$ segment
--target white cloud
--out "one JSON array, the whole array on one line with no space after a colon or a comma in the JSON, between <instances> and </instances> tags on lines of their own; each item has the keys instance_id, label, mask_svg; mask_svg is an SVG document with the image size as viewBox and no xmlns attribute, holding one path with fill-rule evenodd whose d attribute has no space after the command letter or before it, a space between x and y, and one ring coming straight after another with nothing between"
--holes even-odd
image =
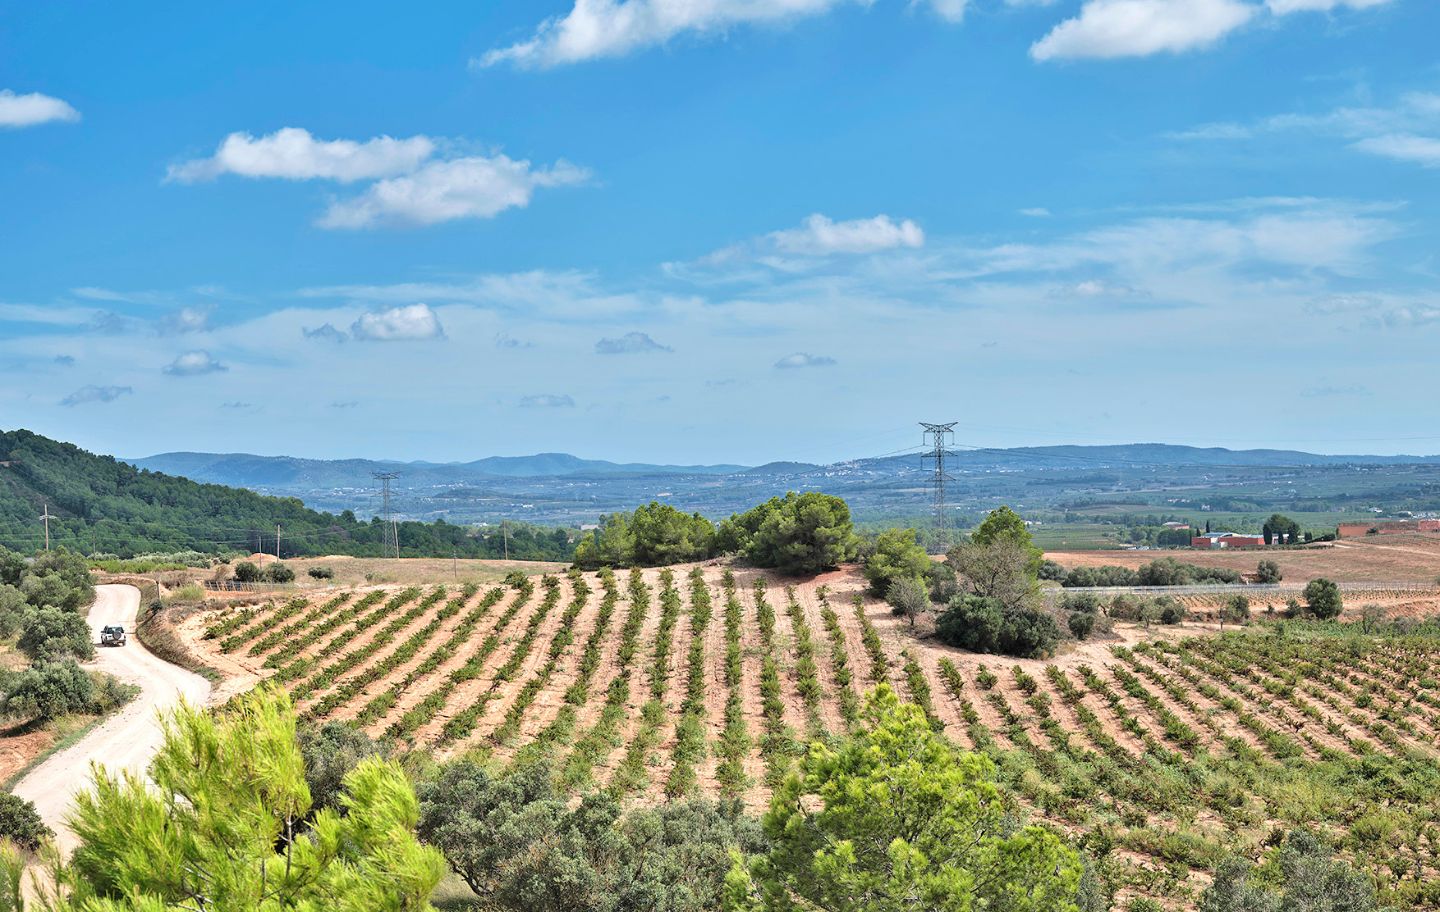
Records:
<instances>
[{"instance_id":1,"label":"white cloud","mask_svg":"<svg viewBox=\"0 0 1440 912\"><path fill-rule=\"evenodd\" d=\"M1421 136L1410 134L1388 134L1361 140L1355 144L1356 148L1377 155L1402 161L1411 162L1427 167L1440 167L1440 138Z\"/></svg>"},{"instance_id":2,"label":"white cloud","mask_svg":"<svg viewBox=\"0 0 1440 912\"><path fill-rule=\"evenodd\" d=\"M351 333L356 339L375 341L403 341L443 339L445 334L436 314L427 304L418 303L363 315L351 326Z\"/></svg>"},{"instance_id":3,"label":"white cloud","mask_svg":"<svg viewBox=\"0 0 1440 912\"><path fill-rule=\"evenodd\" d=\"M0 128L23 128L53 122L75 122L80 120L80 113L65 101L39 93L18 94L10 90L0 90Z\"/></svg>"},{"instance_id":4,"label":"white cloud","mask_svg":"<svg viewBox=\"0 0 1440 912\"><path fill-rule=\"evenodd\" d=\"M946 21L957 23L962 21L968 6L969 0L929 0L930 7L937 16Z\"/></svg>"},{"instance_id":5,"label":"white cloud","mask_svg":"<svg viewBox=\"0 0 1440 912\"><path fill-rule=\"evenodd\" d=\"M801 352L797 352L782 358L775 363L774 367L785 370L832 366L837 363L835 359L827 356L822 356Z\"/></svg>"},{"instance_id":6,"label":"white cloud","mask_svg":"<svg viewBox=\"0 0 1440 912\"><path fill-rule=\"evenodd\" d=\"M92 403L106 403L114 401L122 396L132 394L133 388L126 386L105 386L87 385L70 394L60 401L61 405L68 407Z\"/></svg>"},{"instance_id":7,"label":"white cloud","mask_svg":"<svg viewBox=\"0 0 1440 912\"><path fill-rule=\"evenodd\" d=\"M181 334L199 332L203 332L209 329L210 310L192 307L183 307L170 314L162 321L161 325L164 331Z\"/></svg>"},{"instance_id":8,"label":"white cloud","mask_svg":"<svg viewBox=\"0 0 1440 912\"><path fill-rule=\"evenodd\" d=\"M1064 21L1031 47L1031 56L1037 60L1147 56L1161 52L1178 53L1207 47L1249 22L1259 8L1237 0L1086 0L1077 17Z\"/></svg>"},{"instance_id":9,"label":"white cloud","mask_svg":"<svg viewBox=\"0 0 1440 912\"><path fill-rule=\"evenodd\" d=\"M198 376L227 371L227 367L216 360L207 351L191 351L178 356L173 362L162 369L164 374L181 377Z\"/></svg>"},{"instance_id":10,"label":"white cloud","mask_svg":"<svg viewBox=\"0 0 1440 912\"><path fill-rule=\"evenodd\" d=\"M673 348L656 342L648 333L633 331L617 338L602 338L595 344L595 353L609 355L672 352Z\"/></svg>"},{"instance_id":11,"label":"white cloud","mask_svg":"<svg viewBox=\"0 0 1440 912\"><path fill-rule=\"evenodd\" d=\"M169 167L167 179L186 183L213 179L227 173L252 178L276 178L294 180L323 179L347 182L393 176L413 171L435 152L435 142L428 137L419 136L403 139L381 136L364 141L315 139L306 129L289 127L261 137L242 132L232 133L223 140L213 156Z\"/></svg>"},{"instance_id":12,"label":"white cloud","mask_svg":"<svg viewBox=\"0 0 1440 912\"><path fill-rule=\"evenodd\" d=\"M685 32L716 33L741 24L779 24L809 16L819 15L845 4L869 5L870 0L577 0L569 13L543 21L529 40L488 53L471 63L482 68L508 62L523 67L550 67L601 58L622 56L639 49L661 44ZM965 6L961 0L932 0L939 14Z\"/></svg>"},{"instance_id":13,"label":"white cloud","mask_svg":"<svg viewBox=\"0 0 1440 912\"><path fill-rule=\"evenodd\" d=\"M871 218L836 222L821 214L814 214L805 219L800 228L778 231L769 235L776 249L784 253L821 256L833 254L863 254L901 247L917 248L924 245L924 231L912 220L895 221L885 214Z\"/></svg>"},{"instance_id":14,"label":"white cloud","mask_svg":"<svg viewBox=\"0 0 1440 912\"><path fill-rule=\"evenodd\" d=\"M519 405L523 408L571 408L575 407L575 401L570 395L560 394L534 394L521 397Z\"/></svg>"},{"instance_id":15,"label":"white cloud","mask_svg":"<svg viewBox=\"0 0 1440 912\"><path fill-rule=\"evenodd\" d=\"M527 206L535 189L580 184L589 179L588 171L562 161L548 168L533 168L528 161L511 159L502 154L491 157L475 156L429 164L412 174L378 181L359 197L334 203L317 222L322 227L344 229L365 228L383 224L426 225L462 218L490 218L507 209Z\"/></svg>"},{"instance_id":16,"label":"white cloud","mask_svg":"<svg viewBox=\"0 0 1440 912\"><path fill-rule=\"evenodd\" d=\"M1053 215L1049 209L1042 207L1032 207L1019 210L1019 214L1032 218L1048 218Z\"/></svg>"},{"instance_id":17,"label":"white cloud","mask_svg":"<svg viewBox=\"0 0 1440 912\"><path fill-rule=\"evenodd\" d=\"M1391 0L1266 0L1266 4L1270 11L1278 15L1309 11L1327 12L1343 7L1354 9L1365 9L1386 4Z\"/></svg>"}]
</instances>

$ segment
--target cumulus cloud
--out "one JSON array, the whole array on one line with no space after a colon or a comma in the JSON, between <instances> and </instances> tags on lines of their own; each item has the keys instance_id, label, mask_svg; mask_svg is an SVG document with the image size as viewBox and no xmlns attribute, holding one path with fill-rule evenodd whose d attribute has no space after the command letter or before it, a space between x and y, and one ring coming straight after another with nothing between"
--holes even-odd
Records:
<instances>
[{"instance_id":1,"label":"cumulus cloud","mask_svg":"<svg viewBox=\"0 0 1440 912\"><path fill-rule=\"evenodd\" d=\"M576 405L571 395L562 394L534 394L521 397L519 405L523 408L572 408Z\"/></svg>"},{"instance_id":2,"label":"cumulus cloud","mask_svg":"<svg viewBox=\"0 0 1440 912\"><path fill-rule=\"evenodd\" d=\"M918 248L924 245L924 232L915 222L908 220L897 221L886 215L878 215L872 218L836 222L821 214L814 214L805 219L799 228L777 231L768 236L780 252L804 255L863 254L901 247Z\"/></svg>"},{"instance_id":3,"label":"cumulus cloud","mask_svg":"<svg viewBox=\"0 0 1440 912\"><path fill-rule=\"evenodd\" d=\"M374 341L414 341L443 339L445 334L436 314L428 305L420 303L364 314L352 324L350 332L355 339Z\"/></svg>"},{"instance_id":4,"label":"cumulus cloud","mask_svg":"<svg viewBox=\"0 0 1440 912\"><path fill-rule=\"evenodd\" d=\"M303 128L287 127L259 138L244 132L230 133L220 144L213 156L171 166L167 174L169 180L187 183L214 179L227 173L250 178L275 178L293 180L324 179L346 182L386 177L412 171L433 154L436 145L430 137L418 136L402 139L382 136L363 141L317 139Z\"/></svg>"},{"instance_id":5,"label":"cumulus cloud","mask_svg":"<svg viewBox=\"0 0 1440 912\"><path fill-rule=\"evenodd\" d=\"M609 355L666 352L673 352L672 348L657 342L649 335L643 332L633 331L617 338L603 338L595 344L595 353Z\"/></svg>"},{"instance_id":6,"label":"cumulus cloud","mask_svg":"<svg viewBox=\"0 0 1440 912\"><path fill-rule=\"evenodd\" d=\"M178 356L173 362L163 368L163 373L173 376L186 377L197 376L226 371L228 368L215 359L207 351L191 351Z\"/></svg>"},{"instance_id":7,"label":"cumulus cloud","mask_svg":"<svg viewBox=\"0 0 1440 912\"><path fill-rule=\"evenodd\" d=\"M1163 52L1178 53L1207 47L1249 22L1258 12L1258 8L1239 0L1087 0L1077 16L1061 23L1030 48L1031 56L1037 60L1147 56Z\"/></svg>"},{"instance_id":8,"label":"cumulus cloud","mask_svg":"<svg viewBox=\"0 0 1440 912\"><path fill-rule=\"evenodd\" d=\"M801 352L797 352L781 358L773 367L785 370L832 366L837 363L835 359L827 356L822 356Z\"/></svg>"},{"instance_id":9,"label":"cumulus cloud","mask_svg":"<svg viewBox=\"0 0 1440 912\"><path fill-rule=\"evenodd\" d=\"M325 228L354 229L386 225L427 225L463 218L490 218L509 208L528 206L535 189L582 184L590 178L589 171L562 161L550 167L535 168L527 160L514 160L502 154L491 157L475 156L431 163L408 175L378 181L359 197L335 202L316 223Z\"/></svg>"},{"instance_id":10,"label":"cumulus cloud","mask_svg":"<svg viewBox=\"0 0 1440 912\"><path fill-rule=\"evenodd\" d=\"M685 32L718 33L734 26L752 24L781 24L805 17L823 14L838 6L852 4L868 5L869 0L576 0L569 13L544 20L530 39L506 48L494 50L471 62L474 67L487 67L508 62L525 68L544 68L608 57L617 57L647 47L661 44ZM962 0L931 0L938 13L964 8Z\"/></svg>"},{"instance_id":11,"label":"cumulus cloud","mask_svg":"<svg viewBox=\"0 0 1440 912\"><path fill-rule=\"evenodd\" d=\"M60 401L61 406L72 407L92 403L106 403L114 401L122 396L132 394L133 388L126 386L107 386L87 385L70 394Z\"/></svg>"},{"instance_id":12,"label":"cumulus cloud","mask_svg":"<svg viewBox=\"0 0 1440 912\"><path fill-rule=\"evenodd\" d=\"M80 118L79 112L64 100L39 93L18 94L10 89L0 90L0 128L24 128L52 122L77 122Z\"/></svg>"}]
</instances>

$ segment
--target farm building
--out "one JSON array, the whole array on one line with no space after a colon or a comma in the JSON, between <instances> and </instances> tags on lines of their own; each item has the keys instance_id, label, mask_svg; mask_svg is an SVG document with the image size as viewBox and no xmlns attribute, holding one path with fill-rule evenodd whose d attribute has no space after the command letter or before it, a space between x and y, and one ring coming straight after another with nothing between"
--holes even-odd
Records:
<instances>
[{"instance_id":1,"label":"farm building","mask_svg":"<svg viewBox=\"0 0 1440 912\"><path fill-rule=\"evenodd\" d=\"M1261 547L1265 547L1264 537L1257 535L1246 535L1230 532L1211 532L1191 538L1191 547L1197 549L1212 550Z\"/></svg>"},{"instance_id":2,"label":"farm building","mask_svg":"<svg viewBox=\"0 0 1440 912\"><path fill-rule=\"evenodd\" d=\"M1440 520L1432 519L1421 519L1404 521L1380 521L1364 523L1343 523L1338 525L1337 534L1339 538L1353 538L1375 534L1440 533Z\"/></svg>"}]
</instances>

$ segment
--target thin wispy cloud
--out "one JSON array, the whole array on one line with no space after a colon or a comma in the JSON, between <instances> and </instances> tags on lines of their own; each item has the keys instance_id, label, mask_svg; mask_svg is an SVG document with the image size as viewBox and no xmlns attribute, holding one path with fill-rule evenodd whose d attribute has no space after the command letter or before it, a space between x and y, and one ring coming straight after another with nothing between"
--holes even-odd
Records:
<instances>
[{"instance_id":1,"label":"thin wispy cloud","mask_svg":"<svg viewBox=\"0 0 1440 912\"><path fill-rule=\"evenodd\" d=\"M76 122L80 120L80 114L73 106L61 99L36 92L21 95L10 89L2 89L0 93L0 128L17 129L58 122Z\"/></svg>"},{"instance_id":2,"label":"thin wispy cloud","mask_svg":"<svg viewBox=\"0 0 1440 912\"><path fill-rule=\"evenodd\" d=\"M774 367L783 370L790 370L833 366L838 363L835 358L802 352L796 352L782 358L775 363Z\"/></svg>"},{"instance_id":3,"label":"thin wispy cloud","mask_svg":"<svg viewBox=\"0 0 1440 912\"><path fill-rule=\"evenodd\" d=\"M671 347L656 342L651 336L643 332L633 331L616 338L603 338L595 344L596 354L613 355L655 353L665 353L674 352Z\"/></svg>"},{"instance_id":4,"label":"thin wispy cloud","mask_svg":"<svg viewBox=\"0 0 1440 912\"><path fill-rule=\"evenodd\" d=\"M88 385L78 389L60 401L60 405L67 407L96 403L110 403L123 396L133 394L133 388L126 386L110 386Z\"/></svg>"},{"instance_id":5,"label":"thin wispy cloud","mask_svg":"<svg viewBox=\"0 0 1440 912\"><path fill-rule=\"evenodd\" d=\"M541 409L574 408L576 403L569 394L533 394L524 396L519 401L520 407L530 409Z\"/></svg>"}]
</instances>

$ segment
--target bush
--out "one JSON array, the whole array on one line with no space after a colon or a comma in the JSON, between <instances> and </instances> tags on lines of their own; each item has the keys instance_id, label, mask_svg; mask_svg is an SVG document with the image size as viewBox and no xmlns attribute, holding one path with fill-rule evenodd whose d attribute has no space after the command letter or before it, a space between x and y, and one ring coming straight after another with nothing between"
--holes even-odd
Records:
<instances>
[{"instance_id":1,"label":"bush","mask_svg":"<svg viewBox=\"0 0 1440 912\"><path fill-rule=\"evenodd\" d=\"M1264 584L1275 584L1283 581L1283 575L1277 561L1267 559L1259 562L1256 573L1257 582Z\"/></svg>"},{"instance_id":2,"label":"bush","mask_svg":"<svg viewBox=\"0 0 1440 912\"><path fill-rule=\"evenodd\" d=\"M44 607L27 610L21 620L21 633L18 643L19 649L34 662L49 662L64 658L89 659L95 655L89 624L76 612L60 608Z\"/></svg>"},{"instance_id":3,"label":"bush","mask_svg":"<svg viewBox=\"0 0 1440 912\"><path fill-rule=\"evenodd\" d=\"M1089 638L1095 627L1096 617L1094 613L1081 612L1077 611L1070 614L1067 621L1070 632L1078 640L1084 640Z\"/></svg>"},{"instance_id":4,"label":"bush","mask_svg":"<svg viewBox=\"0 0 1440 912\"><path fill-rule=\"evenodd\" d=\"M242 561L235 564L233 570L234 578L237 582L248 583L252 583L261 582L263 575L261 569L254 563L247 561Z\"/></svg>"},{"instance_id":5,"label":"bush","mask_svg":"<svg viewBox=\"0 0 1440 912\"><path fill-rule=\"evenodd\" d=\"M264 575L266 580L273 583L283 584L293 582L295 578L295 573L290 567L283 563L277 562L270 565L266 570Z\"/></svg>"},{"instance_id":6,"label":"bush","mask_svg":"<svg viewBox=\"0 0 1440 912\"><path fill-rule=\"evenodd\" d=\"M930 607L929 595L923 583L916 577L898 577L890 583L885 599L892 609L892 613L906 618L913 628L918 617Z\"/></svg>"},{"instance_id":7,"label":"bush","mask_svg":"<svg viewBox=\"0 0 1440 912\"><path fill-rule=\"evenodd\" d=\"M89 712L96 706L94 682L73 660L58 662L41 662L11 678L0 698L5 716L17 719L46 721L70 714Z\"/></svg>"},{"instance_id":8,"label":"bush","mask_svg":"<svg viewBox=\"0 0 1440 912\"><path fill-rule=\"evenodd\" d=\"M1162 596L1153 602L1158 621L1162 624L1171 625L1182 623L1186 618L1188 613L1183 604L1169 596Z\"/></svg>"},{"instance_id":9,"label":"bush","mask_svg":"<svg viewBox=\"0 0 1440 912\"><path fill-rule=\"evenodd\" d=\"M958 576L953 567L947 562L936 562L932 561L926 573L926 578L929 588L929 593L931 601L937 604L948 604L954 597L960 593L960 586Z\"/></svg>"},{"instance_id":10,"label":"bush","mask_svg":"<svg viewBox=\"0 0 1440 912\"><path fill-rule=\"evenodd\" d=\"M1219 614L1221 622L1242 623L1249 620L1251 616L1250 600L1244 594L1236 594L1226 601L1220 610Z\"/></svg>"},{"instance_id":11,"label":"bush","mask_svg":"<svg viewBox=\"0 0 1440 912\"><path fill-rule=\"evenodd\" d=\"M0 839L6 839L21 849L32 852L36 851L46 839L54 835L41 819L33 803L7 792L0 792Z\"/></svg>"},{"instance_id":12,"label":"bush","mask_svg":"<svg viewBox=\"0 0 1440 912\"><path fill-rule=\"evenodd\" d=\"M954 600L948 609L936 619L936 636L944 643L977 652L1002 654L1026 658L1043 657L1053 652L1061 637L1060 630L1055 618L1049 614L1028 606L1007 607L995 599L964 595Z\"/></svg>"},{"instance_id":13,"label":"bush","mask_svg":"<svg viewBox=\"0 0 1440 912\"><path fill-rule=\"evenodd\" d=\"M1343 609L1343 599L1337 584L1327 579L1318 578L1308 583L1303 594L1308 612L1319 620L1331 620L1340 615Z\"/></svg>"},{"instance_id":14,"label":"bush","mask_svg":"<svg viewBox=\"0 0 1440 912\"><path fill-rule=\"evenodd\" d=\"M1117 566L1107 565L1096 567L1080 567L1070 570L1061 582L1064 587L1081 587L1085 588L1096 587L1133 586L1138 584L1138 574L1133 570Z\"/></svg>"},{"instance_id":15,"label":"bush","mask_svg":"<svg viewBox=\"0 0 1440 912\"><path fill-rule=\"evenodd\" d=\"M1099 614L1101 610L1101 599L1093 593L1067 593L1061 600L1061 608L1070 613L1078 612L1093 615Z\"/></svg>"},{"instance_id":16,"label":"bush","mask_svg":"<svg viewBox=\"0 0 1440 912\"><path fill-rule=\"evenodd\" d=\"M307 572L312 579L319 580L330 580L334 578L334 571L328 567L315 566L310 568Z\"/></svg>"},{"instance_id":17,"label":"bush","mask_svg":"<svg viewBox=\"0 0 1440 912\"><path fill-rule=\"evenodd\" d=\"M327 808L343 811L340 798L344 791L344 780L368 757L387 758L389 753L387 748L369 737L355 725L337 721L331 721L320 725L304 723L297 730L297 742L304 762L306 782L312 797L312 812Z\"/></svg>"},{"instance_id":18,"label":"bush","mask_svg":"<svg viewBox=\"0 0 1440 912\"><path fill-rule=\"evenodd\" d=\"M920 579L925 577L933 562L923 547L918 542L914 528L885 530L878 534L873 550L865 561L864 573L873 594L880 595L888 593L893 582L901 578Z\"/></svg>"},{"instance_id":19,"label":"bush","mask_svg":"<svg viewBox=\"0 0 1440 912\"><path fill-rule=\"evenodd\" d=\"M1038 572L1038 578L1042 580L1061 582L1067 577L1067 571L1062 565L1055 561L1047 559L1042 561L1041 565Z\"/></svg>"}]
</instances>

